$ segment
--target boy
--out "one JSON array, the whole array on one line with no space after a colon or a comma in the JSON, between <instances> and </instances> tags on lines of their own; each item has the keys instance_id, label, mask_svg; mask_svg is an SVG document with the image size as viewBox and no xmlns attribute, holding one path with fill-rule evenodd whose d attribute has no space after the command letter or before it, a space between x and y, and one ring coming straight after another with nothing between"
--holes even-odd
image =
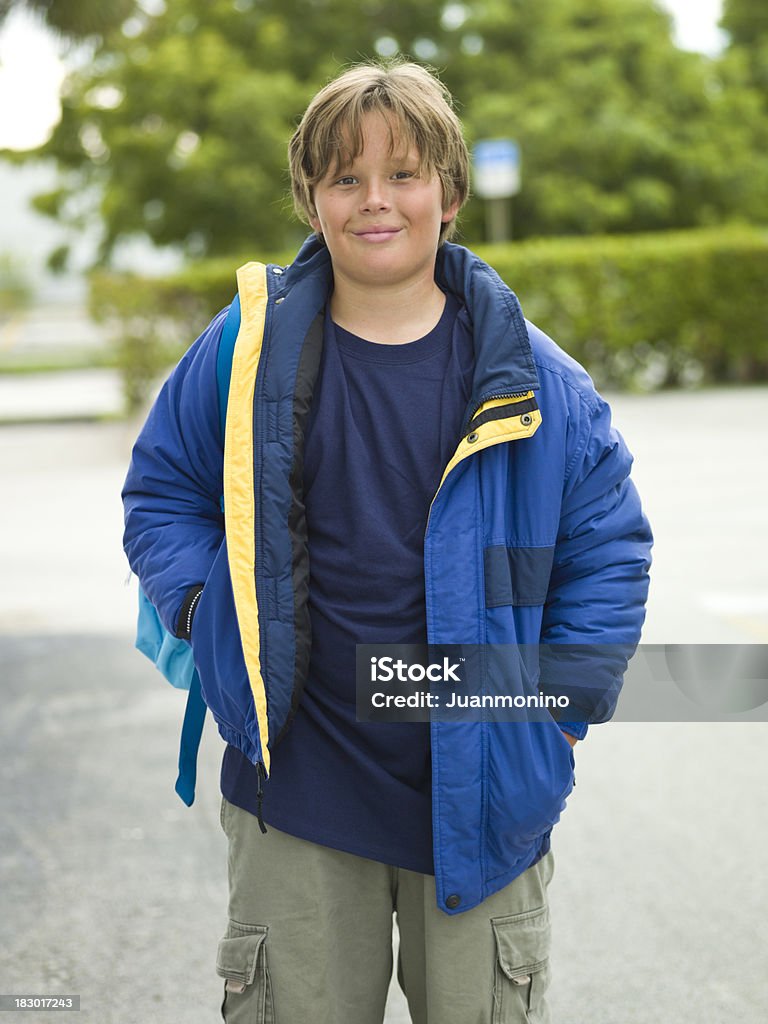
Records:
<instances>
[{"instance_id":1,"label":"boy","mask_svg":"<svg viewBox=\"0 0 768 1024\"><path fill-rule=\"evenodd\" d=\"M288 268L250 264L237 273L241 323L232 367L225 440L218 423L216 364L224 311L185 355L165 385L138 440L125 488L127 555L167 628L191 642L204 696L227 744L222 767L222 824L229 840L230 920L216 966L225 981L224 1020L286 1024L381 1024L391 969L392 914L397 913L400 938L398 976L416 1024L545 1021L549 936L547 888L553 870L549 836L573 784L573 745L588 728L580 722L356 722L356 644L637 644L644 613L650 534L629 476L631 458L585 372L522 316L517 300L490 268L467 250L446 243L468 191L468 159L461 129L442 84L416 64L353 67L312 100L289 146L294 205L315 231Z\"/></svg>"}]
</instances>

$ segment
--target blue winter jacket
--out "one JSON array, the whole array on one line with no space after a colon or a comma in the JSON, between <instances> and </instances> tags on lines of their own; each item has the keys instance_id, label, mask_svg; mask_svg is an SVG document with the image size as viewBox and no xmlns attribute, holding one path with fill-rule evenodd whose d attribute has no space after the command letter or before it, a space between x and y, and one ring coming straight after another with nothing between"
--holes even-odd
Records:
<instances>
[{"instance_id":1,"label":"blue winter jacket","mask_svg":"<svg viewBox=\"0 0 768 1024\"><path fill-rule=\"evenodd\" d=\"M225 311L219 314L181 360L162 389L135 446L125 488L125 551L143 587L169 631L190 639L205 699L223 736L268 775L271 755L301 698L311 646L308 604L309 555L302 492L303 441L323 340L323 310L333 284L327 248L312 236L289 267L251 263L237 273L241 321L232 365L225 438L221 438L215 366ZM491 268L467 249L447 243L438 252L436 280L464 300L472 325L475 361L472 395L455 449L432 503L423 546L428 640L435 644L540 644L621 645L609 649L631 653L639 639L648 584L650 532L629 474L632 459L585 370L523 316L517 299ZM434 858L438 906L447 913L461 913L509 883L541 855L573 785L572 749L554 720L531 723L435 721L431 724ZM588 721L610 718L627 660L620 654L600 660L607 698ZM542 666L539 689L556 685Z\"/></svg>"}]
</instances>

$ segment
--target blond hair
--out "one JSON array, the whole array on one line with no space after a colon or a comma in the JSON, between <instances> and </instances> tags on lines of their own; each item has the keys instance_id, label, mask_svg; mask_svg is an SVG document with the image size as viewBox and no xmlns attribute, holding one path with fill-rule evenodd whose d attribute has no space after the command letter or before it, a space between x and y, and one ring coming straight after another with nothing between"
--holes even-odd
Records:
<instances>
[{"instance_id":1,"label":"blond hair","mask_svg":"<svg viewBox=\"0 0 768 1024\"><path fill-rule=\"evenodd\" d=\"M307 224L314 215L313 189L331 168L349 164L363 151L362 117L371 112L382 113L390 124L390 150L402 143L417 150L420 160L420 173L430 176L436 173L442 185L444 211L456 202L461 207L469 194L469 158L460 122L453 109L451 95L443 84L423 66L400 60L359 64L348 69L318 92L309 104L289 144L289 163L294 207L299 218ZM455 218L441 227L441 242L450 237L455 229Z\"/></svg>"}]
</instances>

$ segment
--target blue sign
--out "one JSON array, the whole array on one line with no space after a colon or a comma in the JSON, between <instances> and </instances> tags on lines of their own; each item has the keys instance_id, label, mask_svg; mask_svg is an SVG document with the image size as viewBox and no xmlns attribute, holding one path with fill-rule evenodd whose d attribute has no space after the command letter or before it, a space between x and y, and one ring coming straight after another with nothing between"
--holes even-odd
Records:
<instances>
[{"instance_id":1,"label":"blue sign","mask_svg":"<svg viewBox=\"0 0 768 1024\"><path fill-rule=\"evenodd\" d=\"M505 198L517 194L520 189L520 155L519 146L511 139L493 139L476 142L473 151L473 191L481 198Z\"/></svg>"}]
</instances>

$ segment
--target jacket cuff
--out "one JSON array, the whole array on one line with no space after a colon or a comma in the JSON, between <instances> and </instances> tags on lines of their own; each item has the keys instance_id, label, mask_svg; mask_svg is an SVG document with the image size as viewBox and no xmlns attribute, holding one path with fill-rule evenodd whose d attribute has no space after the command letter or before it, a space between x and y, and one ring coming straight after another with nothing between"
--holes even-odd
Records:
<instances>
[{"instance_id":1,"label":"jacket cuff","mask_svg":"<svg viewBox=\"0 0 768 1024\"><path fill-rule=\"evenodd\" d=\"M191 639L192 624L194 615L203 591L203 584L196 584L189 589L185 595L177 620L175 634L177 638L188 641Z\"/></svg>"}]
</instances>

